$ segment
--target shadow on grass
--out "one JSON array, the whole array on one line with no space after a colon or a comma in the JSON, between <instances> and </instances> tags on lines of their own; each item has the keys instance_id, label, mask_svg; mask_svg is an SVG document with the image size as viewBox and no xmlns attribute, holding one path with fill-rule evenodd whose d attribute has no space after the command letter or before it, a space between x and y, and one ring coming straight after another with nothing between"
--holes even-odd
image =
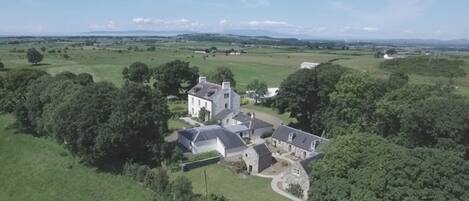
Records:
<instances>
[{"instance_id":1,"label":"shadow on grass","mask_svg":"<svg viewBox=\"0 0 469 201\"><path fill-rule=\"evenodd\" d=\"M46 63L37 63L39 64L34 64L31 66L45 66L50 65L52 64Z\"/></svg>"}]
</instances>

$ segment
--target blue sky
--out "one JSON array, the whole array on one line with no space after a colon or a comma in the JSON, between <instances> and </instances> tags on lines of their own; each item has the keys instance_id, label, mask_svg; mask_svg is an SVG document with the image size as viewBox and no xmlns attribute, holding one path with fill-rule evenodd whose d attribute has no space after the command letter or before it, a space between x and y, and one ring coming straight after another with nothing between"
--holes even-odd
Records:
<instances>
[{"instance_id":1,"label":"blue sky","mask_svg":"<svg viewBox=\"0 0 469 201\"><path fill-rule=\"evenodd\" d=\"M229 30L264 30L290 34L298 34L321 38L425 38L448 39L464 38L469 39L469 0L463 0L283 0L173 0L169 1L149 0L2 0L0 16L0 34L44 35L49 34L69 34L93 31L148 30L185 30L201 32L221 32Z\"/></svg>"}]
</instances>

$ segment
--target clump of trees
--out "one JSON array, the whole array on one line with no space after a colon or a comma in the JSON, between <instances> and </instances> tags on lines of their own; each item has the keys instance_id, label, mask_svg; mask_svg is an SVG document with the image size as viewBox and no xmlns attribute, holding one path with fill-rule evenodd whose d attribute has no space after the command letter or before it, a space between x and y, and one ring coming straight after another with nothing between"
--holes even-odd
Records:
<instances>
[{"instance_id":1,"label":"clump of trees","mask_svg":"<svg viewBox=\"0 0 469 201\"><path fill-rule=\"evenodd\" d=\"M290 75L281 83L275 105L279 112L282 113L289 112L292 117L296 118L298 122L295 126L307 131L314 131L319 132L325 129L324 121L327 107L330 103L330 99L329 94L335 91L337 84L344 73L348 71L347 68L338 65L328 64L323 64L312 70L306 69L302 69Z\"/></svg>"},{"instance_id":2,"label":"clump of trees","mask_svg":"<svg viewBox=\"0 0 469 201\"><path fill-rule=\"evenodd\" d=\"M113 84L105 82L94 82L92 76L88 74L81 74L77 75L67 72L52 76L42 71L34 70L14 70L6 73L0 80L1 103L3 112L14 112L19 128L38 136L47 136L55 139L86 163L95 165L104 169L121 167L126 161L132 161L159 167L162 161L173 158L171 148L166 145L163 138L168 129L167 124L170 114L166 101L166 97L161 92L141 83L133 82L128 82L121 88L117 88Z\"/></svg>"},{"instance_id":3,"label":"clump of trees","mask_svg":"<svg viewBox=\"0 0 469 201\"><path fill-rule=\"evenodd\" d=\"M266 82L262 81L260 81L256 79L257 80L254 80L250 83L247 86L247 90L250 90L254 92L255 96L255 103L257 104L260 98L267 94L268 90L268 86L267 86Z\"/></svg>"},{"instance_id":4,"label":"clump of trees","mask_svg":"<svg viewBox=\"0 0 469 201\"><path fill-rule=\"evenodd\" d=\"M175 61L168 62L154 68L153 73L153 77L155 81L154 86L158 89L163 93L167 95L173 95L177 96L186 94L188 90L192 88L197 82L199 75L199 71L197 67L190 67L189 62L185 62L180 60L173 60Z\"/></svg>"},{"instance_id":5,"label":"clump of trees","mask_svg":"<svg viewBox=\"0 0 469 201\"><path fill-rule=\"evenodd\" d=\"M218 67L217 69L209 74L208 78L211 82L215 83L220 84L225 81L230 82L231 87L233 87L233 89L236 85L236 80L233 78L235 77L233 72L228 68L226 67Z\"/></svg>"},{"instance_id":6,"label":"clump of trees","mask_svg":"<svg viewBox=\"0 0 469 201\"><path fill-rule=\"evenodd\" d=\"M33 63L31 64L36 65L39 63L43 60L43 55L38 51L34 48L31 48L27 50L26 57L29 63Z\"/></svg>"},{"instance_id":7,"label":"clump of trees","mask_svg":"<svg viewBox=\"0 0 469 201\"><path fill-rule=\"evenodd\" d=\"M122 72L122 73L124 80L126 80L139 83L148 82L150 81L151 76L151 72L148 66L145 64L141 62L133 62L129 67L125 67Z\"/></svg>"},{"instance_id":8,"label":"clump of trees","mask_svg":"<svg viewBox=\"0 0 469 201\"><path fill-rule=\"evenodd\" d=\"M5 66L3 62L0 62L0 71L3 71L5 68Z\"/></svg>"},{"instance_id":9,"label":"clump of trees","mask_svg":"<svg viewBox=\"0 0 469 201\"><path fill-rule=\"evenodd\" d=\"M291 125L317 134L322 133L333 141L325 147L324 159L313 163L309 200L431 200L466 200L469 195L463 190L469 185L467 175L469 168L469 120L467 116L469 112L469 99L454 92L452 82L429 85L409 83L409 76L400 72L392 73L388 79L375 79L366 73L349 70L330 64L328 69L321 66L311 70L302 69L289 76L281 85L275 106L281 112L289 112L299 123Z\"/></svg>"},{"instance_id":10,"label":"clump of trees","mask_svg":"<svg viewBox=\"0 0 469 201\"><path fill-rule=\"evenodd\" d=\"M357 133L339 137L335 139L324 149L325 157L312 165L312 177L308 201L352 200L368 201L375 200L389 201L398 200L457 200L461 201L469 199L469 192L465 189L469 188L469 163L451 152L445 152L437 149L425 148L410 149L391 143L383 138L373 134Z\"/></svg>"}]
</instances>

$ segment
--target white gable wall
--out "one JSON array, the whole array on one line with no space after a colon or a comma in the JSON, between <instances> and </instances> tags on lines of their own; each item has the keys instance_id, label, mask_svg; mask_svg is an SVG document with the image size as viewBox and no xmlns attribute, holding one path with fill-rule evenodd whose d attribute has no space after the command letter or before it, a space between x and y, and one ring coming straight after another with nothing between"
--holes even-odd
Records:
<instances>
[{"instance_id":1,"label":"white gable wall","mask_svg":"<svg viewBox=\"0 0 469 201\"><path fill-rule=\"evenodd\" d=\"M198 117L200 109L204 107L205 107L206 110L210 112L211 118L215 115L213 111L213 105L211 101L191 95L188 95L188 112L191 117Z\"/></svg>"},{"instance_id":2,"label":"white gable wall","mask_svg":"<svg viewBox=\"0 0 469 201\"><path fill-rule=\"evenodd\" d=\"M216 151L220 153L224 158L226 154L225 151L225 147L221 141L220 142L219 138L216 138L214 139L204 141L200 141L194 144L192 151L192 153L197 154L212 151Z\"/></svg>"}]
</instances>

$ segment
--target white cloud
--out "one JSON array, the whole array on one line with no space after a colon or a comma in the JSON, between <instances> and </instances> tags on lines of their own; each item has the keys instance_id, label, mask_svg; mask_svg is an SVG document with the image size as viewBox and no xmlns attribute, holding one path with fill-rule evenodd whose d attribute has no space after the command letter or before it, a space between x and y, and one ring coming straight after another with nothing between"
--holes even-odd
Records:
<instances>
[{"instance_id":1,"label":"white cloud","mask_svg":"<svg viewBox=\"0 0 469 201\"><path fill-rule=\"evenodd\" d=\"M222 25L226 25L229 21L225 19L223 19L219 21L219 24Z\"/></svg>"},{"instance_id":2,"label":"white cloud","mask_svg":"<svg viewBox=\"0 0 469 201\"><path fill-rule=\"evenodd\" d=\"M110 19L107 23L103 24L93 24L89 26L91 29L100 30L112 30L117 28L117 26L115 22L111 20Z\"/></svg>"},{"instance_id":3,"label":"white cloud","mask_svg":"<svg viewBox=\"0 0 469 201\"><path fill-rule=\"evenodd\" d=\"M266 6L270 5L270 1L268 0L239 0L245 5L251 7L255 7Z\"/></svg>"},{"instance_id":4,"label":"white cloud","mask_svg":"<svg viewBox=\"0 0 469 201\"><path fill-rule=\"evenodd\" d=\"M145 18L139 17L137 18L133 18L132 22L139 25L143 25L152 24L152 20L149 18Z\"/></svg>"},{"instance_id":5,"label":"white cloud","mask_svg":"<svg viewBox=\"0 0 469 201\"><path fill-rule=\"evenodd\" d=\"M375 27L363 27L362 30L365 31L370 32L374 32L379 31L379 29Z\"/></svg>"},{"instance_id":6,"label":"white cloud","mask_svg":"<svg viewBox=\"0 0 469 201\"><path fill-rule=\"evenodd\" d=\"M199 28L204 26L205 25L197 21L190 20L185 18L175 19L154 19L141 17L137 17L132 19L133 23L139 26L150 26L158 28L167 29L194 29Z\"/></svg>"},{"instance_id":7,"label":"white cloud","mask_svg":"<svg viewBox=\"0 0 469 201\"><path fill-rule=\"evenodd\" d=\"M247 25L251 26L264 27L282 27L289 26L289 24L287 22L281 21L263 20L265 21L251 21L247 22Z\"/></svg>"}]
</instances>

